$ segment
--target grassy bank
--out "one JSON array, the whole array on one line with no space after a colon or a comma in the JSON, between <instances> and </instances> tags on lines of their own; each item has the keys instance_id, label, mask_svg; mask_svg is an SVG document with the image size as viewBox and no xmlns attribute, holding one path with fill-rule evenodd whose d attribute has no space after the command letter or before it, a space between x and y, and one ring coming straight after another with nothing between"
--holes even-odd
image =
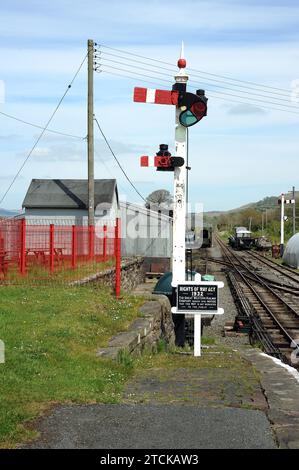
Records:
<instances>
[{"instance_id":1,"label":"grassy bank","mask_svg":"<svg viewBox=\"0 0 299 470\"><path fill-rule=\"evenodd\" d=\"M56 285L54 289L50 287L42 287L8 286L0 288L0 338L5 344L5 363L0 365L0 447L12 447L20 440L33 437L35 433L26 426L27 422L58 402L117 402L124 381L131 373L130 367L97 358L95 353L99 347L105 346L109 338L116 333L125 329L138 313L138 307L143 301L126 295L119 301L115 300L108 289L103 288L97 289L90 286L80 287L67 287Z\"/></svg>"},{"instance_id":2,"label":"grassy bank","mask_svg":"<svg viewBox=\"0 0 299 470\"><path fill-rule=\"evenodd\" d=\"M110 259L105 262L87 261L78 263L76 268L72 269L70 261L60 266L55 266L55 270L51 273L47 265L32 264L28 263L26 270L26 274L24 277L20 274L18 265L10 266L8 273L4 276L0 274L0 282L6 285L43 286L47 284L56 286L59 282L64 283L80 280L91 275L104 272L105 270L113 268L115 264L114 259Z\"/></svg>"}]
</instances>

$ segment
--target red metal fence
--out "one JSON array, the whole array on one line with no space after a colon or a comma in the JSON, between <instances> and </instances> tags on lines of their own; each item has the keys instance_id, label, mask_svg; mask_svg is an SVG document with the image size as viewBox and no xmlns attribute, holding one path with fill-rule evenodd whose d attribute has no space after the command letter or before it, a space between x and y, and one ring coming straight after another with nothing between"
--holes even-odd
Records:
<instances>
[{"instance_id":1,"label":"red metal fence","mask_svg":"<svg viewBox=\"0 0 299 470\"><path fill-rule=\"evenodd\" d=\"M57 280L69 281L80 279L115 265L116 269L116 294L120 295L120 260L121 256L120 249L120 222L118 218L115 224L90 226L66 225L38 225L29 223L24 219L10 219L0 221L0 283L16 283L22 280L30 281Z\"/></svg>"}]
</instances>

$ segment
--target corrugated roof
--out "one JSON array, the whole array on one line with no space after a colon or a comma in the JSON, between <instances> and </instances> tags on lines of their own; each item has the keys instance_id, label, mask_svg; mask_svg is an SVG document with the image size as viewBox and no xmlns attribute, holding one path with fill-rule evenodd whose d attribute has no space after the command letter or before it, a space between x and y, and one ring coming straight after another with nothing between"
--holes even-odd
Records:
<instances>
[{"instance_id":1,"label":"corrugated roof","mask_svg":"<svg viewBox=\"0 0 299 470\"><path fill-rule=\"evenodd\" d=\"M77 179L33 179L28 189L23 202L23 208L65 208L88 209L88 181ZM98 179L94 181L95 191L95 207L99 204L106 203L111 204L115 193L118 201L117 185L115 179Z\"/></svg>"}]
</instances>

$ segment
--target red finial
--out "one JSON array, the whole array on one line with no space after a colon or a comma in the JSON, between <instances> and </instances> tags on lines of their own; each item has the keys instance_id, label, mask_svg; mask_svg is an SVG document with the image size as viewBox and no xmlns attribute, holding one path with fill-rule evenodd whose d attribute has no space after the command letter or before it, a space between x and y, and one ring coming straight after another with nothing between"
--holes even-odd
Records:
<instances>
[{"instance_id":1,"label":"red finial","mask_svg":"<svg viewBox=\"0 0 299 470\"><path fill-rule=\"evenodd\" d=\"M177 63L177 64L180 69L182 69L186 67L186 61L184 57L184 44L182 40L181 52L180 54L180 58Z\"/></svg>"},{"instance_id":2,"label":"red finial","mask_svg":"<svg viewBox=\"0 0 299 470\"><path fill-rule=\"evenodd\" d=\"M186 60L184 58L180 58L177 63L178 67L181 69L186 67Z\"/></svg>"}]
</instances>

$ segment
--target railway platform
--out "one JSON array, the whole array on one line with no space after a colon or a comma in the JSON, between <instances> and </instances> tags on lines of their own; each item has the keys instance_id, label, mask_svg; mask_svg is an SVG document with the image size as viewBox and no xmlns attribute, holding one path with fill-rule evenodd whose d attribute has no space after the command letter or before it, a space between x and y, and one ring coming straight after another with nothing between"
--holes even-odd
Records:
<instances>
[{"instance_id":1,"label":"railway platform","mask_svg":"<svg viewBox=\"0 0 299 470\"><path fill-rule=\"evenodd\" d=\"M225 309L225 316L215 316L211 326L203 330L203 355L199 358L194 358L191 349L163 351L158 354L142 357L130 381L126 384L117 404L60 405L54 408L52 413L35 424L41 436L36 441L27 444L26 448L71 448L138 449L254 449L299 448L299 380L296 374L249 344L247 337L227 338L222 335L224 323L235 317L237 311L228 285L226 281L221 294L221 301ZM219 280L225 277L219 264L210 262L207 269ZM222 258L219 247L208 248L208 257Z\"/></svg>"}]
</instances>

